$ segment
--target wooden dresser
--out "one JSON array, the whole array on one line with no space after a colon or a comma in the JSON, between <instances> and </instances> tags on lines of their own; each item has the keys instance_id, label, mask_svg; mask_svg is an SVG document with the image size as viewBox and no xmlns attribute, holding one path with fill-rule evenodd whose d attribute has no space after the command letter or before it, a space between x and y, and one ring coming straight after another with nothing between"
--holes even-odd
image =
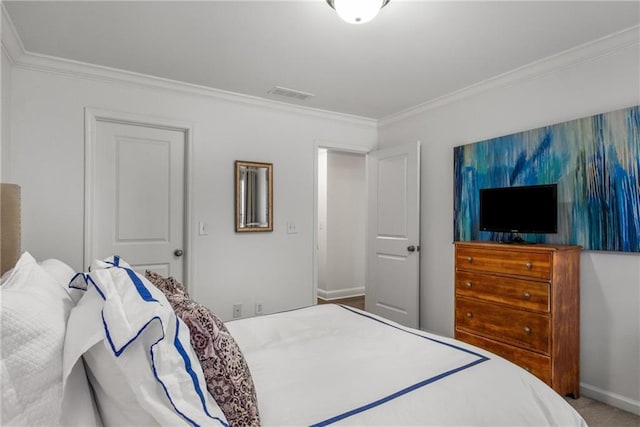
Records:
<instances>
[{"instance_id":1,"label":"wooden dresser","mask_svg":"<svg viewBox=\"0 0 640 427\"><path fill-rule=\"evenodd\" d=\"M529 371L544 381L561 395L571 395L575 398L579 398L579 316L579 267L581 246L504 244L489 242L455 242L455 338L488 350L509 360Z\"/></svg>"}]
</instances>

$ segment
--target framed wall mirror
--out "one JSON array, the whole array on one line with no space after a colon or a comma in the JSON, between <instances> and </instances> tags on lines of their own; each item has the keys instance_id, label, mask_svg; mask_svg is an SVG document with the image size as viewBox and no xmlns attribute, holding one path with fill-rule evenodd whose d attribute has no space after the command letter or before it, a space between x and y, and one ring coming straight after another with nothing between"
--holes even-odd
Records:
<instances>
[{"instance_id":1,"label":"framed wall mirror","mask_svg":"<svg viewBox=\"0 0 640 427\"><path fill-rule=\"evenodd\" d=\"M256 232L273 231L273 164L244 161L235 161L235 214L236 232Z\"/></svg>"}]
</instances>

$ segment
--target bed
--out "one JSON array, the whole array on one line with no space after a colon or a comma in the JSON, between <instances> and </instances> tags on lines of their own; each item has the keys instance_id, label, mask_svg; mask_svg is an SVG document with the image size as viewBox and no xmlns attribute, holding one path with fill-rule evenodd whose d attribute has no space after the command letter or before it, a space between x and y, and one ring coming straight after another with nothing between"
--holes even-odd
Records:
<instances>
[{"instance_id":1,"label":"bed","mask_svg":"<svg viewBox=\"0 0 640 427\"><path fill-rule=\"evenodd\" d=\"M207 308L192 300L180 282L150 272L139 274L117 256L95 261L87 272L77 272L58 259L37 260L22 251L14 267L3 274L0 292L2 323L2 425L263 425L267 426L384 425L533 425L583 426L585 422L565 400L537 378L500 357L456 340L408 328L369 313L342 305L319 305L224 323Z\"/></svg>"},{"instance_id":2,"label":"bed","mask_svg":"<svg viewBox=\"0 0 640 427\"><path fill-rule=\"evenodd\" d=\"M522 369L494 355L458 341L404 327L382 318L350 307L335 305L318 305L260 318L230 322L227 326L238 342L249 364L257 388L264 424L275 425L439 425L483 425L487 426L544 425L583 425L584 421L562 398L543 383Z\"/></svg>"}]
</instances>

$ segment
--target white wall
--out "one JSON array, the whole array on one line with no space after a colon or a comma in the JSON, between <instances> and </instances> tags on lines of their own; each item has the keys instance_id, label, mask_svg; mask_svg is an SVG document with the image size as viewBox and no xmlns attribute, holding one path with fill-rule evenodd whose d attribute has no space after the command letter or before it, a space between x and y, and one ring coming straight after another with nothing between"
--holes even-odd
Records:
<instances>
[{"instance_id":1,"label":"white wall","mask_svg":"<svg viewBox=\"0 0 640 427\"><path fill-rule=\"evenodd\" d=\"M421 301L420 320L421 328L452 337L454 320L453 255L453 147L503 135L619 109L640 104L640 65L638 32L624 35L619 42L609 39L590 47L576 50L510 75L503 76L452 96L384 120L379 124L379 143L381 148L403 142L422 140L421 237ZM581 258L581 383L584 393L640 414L640 254L584 252Z\"/></svg>"},{"instance_id":2,"label":"white wall","mask_svg":"<svg viewBox=\"0 0 640 427\"><path fill-rule=\"evenodd\" d=\"M62 259L76 269L83 269L84 107L90 107L166 118L193 123L192 208L195 270L189 285L194 298L212 309L225 319L231 318L233 303L243 303L243 316L253 315L255 301L262 301L265 313L311 304L314 300L312 280L313 268L314 167L314 141L318 139L374 148L377 136L375 122L290 107L280 107L262 102L244 102L242 97L215 97L196 91L184 92L100 79L82 78L15 65L13 74L12 99L12 138L9 146L11 169L8 179L22 185L23 207L23 247L39 259L54 257ZM274 233L234 233L234 195L233 166L236 159L274 163ZM206 221L209 226L209 236L197 236L197 221ZM295 221L298 234L286 234L286 221Z\"/></svg>"}]
</instances>

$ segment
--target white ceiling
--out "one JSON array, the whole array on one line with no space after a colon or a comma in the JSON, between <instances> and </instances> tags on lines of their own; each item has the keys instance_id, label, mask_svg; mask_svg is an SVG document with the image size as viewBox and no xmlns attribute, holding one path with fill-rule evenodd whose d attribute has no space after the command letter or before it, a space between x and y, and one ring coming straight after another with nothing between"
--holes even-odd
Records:
<instances>
[{"instance_id":1,"label":"white ceiling","mask_svg":"<svg viewBox=\"0 0 640 427\"><path fill-rule=\"evenodd\" d=\"M42 1L3 1L26 51L156 76L258 97L275 99L321 109L378 119L445 95L565 50L640 24L640 1L535 1L413 1L391 0L374 21L361 25L350 25L340 20L324 0L270 1ZM298 101L267 94L275 85L315 94L312 99Z\"/></svg>"}]
</instances>

